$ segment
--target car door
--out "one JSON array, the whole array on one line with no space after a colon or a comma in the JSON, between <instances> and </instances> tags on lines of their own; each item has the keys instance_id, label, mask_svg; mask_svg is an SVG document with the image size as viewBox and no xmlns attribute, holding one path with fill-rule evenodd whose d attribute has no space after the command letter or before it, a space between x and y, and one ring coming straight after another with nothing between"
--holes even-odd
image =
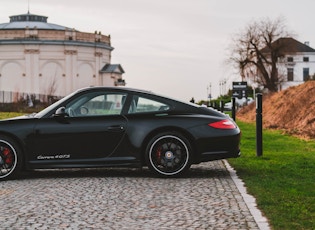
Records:
<instances>
[{"instance_id":1,"label":"car door","mask_svg":"<svg viewBox=\"0 0 315 230\"><path fill-rule=\"evenodd\" d=\"M126 93L108 92L97 91L86 93L72 100L65 104L65 112L69 115L64 117L52 117L39 119L35 127L33 136L31 139L33 143L30 151L32 156L32 160L38 161L47 160L54 160L67 159L75 161L85 160L95 160L112 156L116 148L123 139L127 125L126 118L120 114L122 110L126 96Z\"/></svg>"}]
</instances>

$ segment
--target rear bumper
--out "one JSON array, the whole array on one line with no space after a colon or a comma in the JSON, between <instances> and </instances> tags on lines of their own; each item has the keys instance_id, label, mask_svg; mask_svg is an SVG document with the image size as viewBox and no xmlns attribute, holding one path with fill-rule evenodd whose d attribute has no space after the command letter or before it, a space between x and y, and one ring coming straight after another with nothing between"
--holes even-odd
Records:
<instances>
[{"instance_id":1,"label":"rear bumper","mask_svg":"<svg viewBox=\"0 0 315 230\"><path fill-rule=\"evenodd\" d=\"M203 162L222 159L231 158L235 158L239 157L241 153L240 150L240 138L241 136L239 132L235 135L227 136L211 138L207 139L200 139L196 147L197 151L197 158L194 159L198 162Z\"/></svg>"},{"instance_id":2,"label":"rear bumper","mask_svg":"<svg viewBox=\"0 0 315 230\"><path fill-rule=\"evenodd\" d=\"M235 158L240 157L241 153L241 151L239 150L235 152L220 151L214 152L205 152L201 154L200 158L200 162L205 162L210 161L223 159L230 158Z\"/></svg>"}]
</instances>

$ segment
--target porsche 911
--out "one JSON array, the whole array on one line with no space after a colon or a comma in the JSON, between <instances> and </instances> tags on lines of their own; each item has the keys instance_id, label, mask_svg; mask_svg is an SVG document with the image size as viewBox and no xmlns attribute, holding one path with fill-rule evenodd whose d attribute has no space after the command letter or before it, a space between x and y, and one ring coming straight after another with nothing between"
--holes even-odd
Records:
<instances>
[{"instance_id":1,"label":"porsche 911","mask_svg":"<svg viewBox=\"0 0 315 230\"><path fill-rule=\"evenodd\" d=\"M0 180L15 177L27 170L67 168L124 167L147 167L158 176L165 177L176 177L187 173L191 165L203 162L228 158L234 158L240 156L240 142L241 132L237 125L229 116L214 109L180 101L142 90L120 87L89 87L77 91L65 97L37 113L0 121Z\"/></svg>"}]
</instances>

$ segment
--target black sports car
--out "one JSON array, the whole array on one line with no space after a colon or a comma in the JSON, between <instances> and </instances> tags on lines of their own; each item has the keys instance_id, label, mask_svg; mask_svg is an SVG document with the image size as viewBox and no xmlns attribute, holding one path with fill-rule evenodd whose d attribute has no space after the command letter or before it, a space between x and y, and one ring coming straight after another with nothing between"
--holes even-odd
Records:
<instances>
[{"instance_id":1,"label":"black sports car","mask_svg":"<svg viewBox=\"0 0 315 230\"><path fill-rule=\"evenodd\" d=\"M191 165L202 162L239 156L240 131L236 124L226 115L213 109L182 102L161 96L145 91L116 87L92 87L79 90L62 99L36 114L29 115L0 121L0 179L5 179L11 177L24 170L60 168L91 167L111 167L115 166L132 167L148 166L153 172L163 177L177 176L187 171Z\"/></svg>"}]
</instances>

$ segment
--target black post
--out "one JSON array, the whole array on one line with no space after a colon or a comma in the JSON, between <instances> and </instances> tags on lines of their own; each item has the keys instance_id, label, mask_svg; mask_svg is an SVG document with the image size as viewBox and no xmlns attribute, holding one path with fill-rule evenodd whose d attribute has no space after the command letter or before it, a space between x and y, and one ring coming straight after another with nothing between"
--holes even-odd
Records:
<instances>
[{"instance_id":1,"label":"black post","mask_svg":"<svg viewBox=\"0 0 315 230\"><path fill-rule=\"evenodd\" d=\"M220 111L223 112L224 112L224 104L222 100L220 100Z\"/></svg>"},{"instance_id":2,"label":"black post","mask_svg":"<svg viewBox=\"0 0 315 230\"><path fill-rule=\"evenodd\" d=\"M236 110L235 112L236 106L235 105L236 101L235 97L232 97L232 118L235 122L236 120Z\"/></svg>"},{"instance_id":3,"label":"black post","mask_svg":"<svg viewBox=\"0 0 315 230\"><path fill-rule=\"evenodd\" d=\"M258 93L257 95L256 93L256 156L258 156L258 157L263 155L263 144L262 137L263 139L262 132L262 94Z\"/></svg>"}]
</instances>

